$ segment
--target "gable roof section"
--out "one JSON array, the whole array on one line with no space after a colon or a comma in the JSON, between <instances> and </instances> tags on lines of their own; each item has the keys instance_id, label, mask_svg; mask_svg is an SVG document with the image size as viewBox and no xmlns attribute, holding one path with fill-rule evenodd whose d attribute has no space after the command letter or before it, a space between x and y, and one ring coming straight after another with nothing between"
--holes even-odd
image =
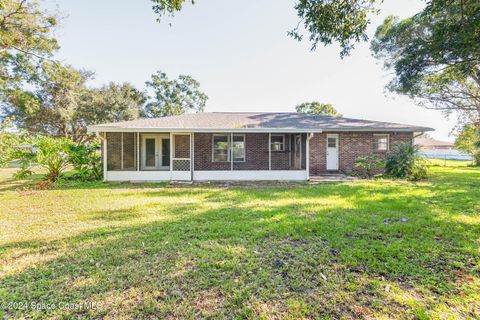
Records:
<instances>
[{"instance_id":1,"label":"gable roof section","mask_svg":"<svg viewBox=\"0 0 480 320\"><path fill-rule=\"evenodd\" d=\"M158 118L147 118L128 121L88 126L88 132L157 132L161 131L184 132L273 132L331 132L354 131L360 132L365 131L388 132L417 132L434 131L431 128L393 123L366 120L296 113L287 113L217 112L205 112Z\"/></svg>"}]
</instances>

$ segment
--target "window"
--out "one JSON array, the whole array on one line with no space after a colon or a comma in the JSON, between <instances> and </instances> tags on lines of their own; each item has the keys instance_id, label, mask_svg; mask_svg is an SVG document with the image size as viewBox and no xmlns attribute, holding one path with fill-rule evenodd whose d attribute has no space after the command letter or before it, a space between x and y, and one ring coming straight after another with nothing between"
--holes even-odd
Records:
<instances>
[{"instance_id":1,"label":"window","mask_svg":"<svg viewBox=\"0 0 480 320\"><path fill-rule=\"evenodd\" d=\"M245 160L245 136L243 135L234 135L233 138L232 151L233 149L233 161L236 162L244 162Z\"/></svg>"},{"instance_id":2,"label":"window","mask_svg":"<svg viewBox=\"0 0 480 320\"><path fill-rule=\"evenodd\" d=\"M383 135L374 135L375 146L375 151L384 152L389 150L389 135L385 134L381 134Z\"/></svg>"},{"instance_id":3,"label":"window","mask_svg":"<svg viewBox=\"0 0 480 320\"><path fill-rule=\"evenodd\" d=\"M229 140L230 140L228 135L214 135L213 138L213 161L216 162L225 162L229 161Z\"/></svg>"},{"instance_id":4,"label":"window","mask_svg":"<svg viewBox=\"0 0 480 320\"><path fill-rule=\"evenodd\" d=\"M284 151L285 149L285 136L283 135L271 135L271 151Z\"/></svg>"},{"instance_id":5,"label":"window","mask_svg":"<svg viewBox=\"0 0 480 320\"><path fill-rule=\"evenodd\" d=\"M245 162L245 135L233 135L233 141L230 147L230 135L213 135L213 162L226 162L231 161L230 149L233 156L233 162Z\"/></svg>"},{"instance_id":6,"label":"window","mask_svg":"<svg viewBox=\"0 0 480 320\"><path fill-rule=\"evenodd\" d=\"M327 140L328 148L336 148L337 146L337 138L333 137L328 137Z\"/></svg>"}]
</instances>

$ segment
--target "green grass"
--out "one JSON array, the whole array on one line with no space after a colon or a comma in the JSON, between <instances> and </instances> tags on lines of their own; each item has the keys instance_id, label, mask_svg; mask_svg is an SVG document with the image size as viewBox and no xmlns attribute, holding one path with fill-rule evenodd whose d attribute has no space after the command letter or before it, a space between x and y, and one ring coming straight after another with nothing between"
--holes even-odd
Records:
<instances>
[{"instance_id":1,"label":"green grass","mask_svg":"<svg viewBox=\"0 0 480 320\"><path fill-rule=\"evenodd\" d=\"M474 163L472 161L468 160L453 160L433 159L426 159L428 164L432 166L448 166L452 167L459 166L470 166Z\"/></svg>"},{"instance_id":2,"label":"green grass","mask_svg":"<svg viewBox=\"0 0 480 320\"><path fill-rule=\"evenodd\" d=\"M187 186L160 184L133 185L129 184L79 183L59 185L53 190L34 190L29 188L39 177L26 181L10 180L12 169L0 172L0 302L29 303L27 310L2 310L0 317L77 318L242 318L287 319L310 318L435 318L480 318L480 169L466 166L432 166L429 180L417 183L385 180L316 184L281 184L234 186L210 184ZM81 303L86 301L97 302L97 308L77 310L60 307L61 303ZM31 302L57 305L49 310L32 310Z\"/></svg>"}]
</instances>

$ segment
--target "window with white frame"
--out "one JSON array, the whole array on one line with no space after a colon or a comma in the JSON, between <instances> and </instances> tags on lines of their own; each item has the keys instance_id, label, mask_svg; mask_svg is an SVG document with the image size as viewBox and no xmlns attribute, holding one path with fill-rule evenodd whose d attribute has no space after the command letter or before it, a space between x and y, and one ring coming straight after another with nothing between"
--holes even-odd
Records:
<instances>
[{"instance_id":1,"label":"window with white frame","mask_svg":"<svg viewBox=\"0 0 480 320\"><path fill-rule=\"evenodd\" d=\"M243 135L233 135L232 151L233 155L233 161L236 162L244 162L245 160L245 136Z\"/></svg>"},{"instance_id":2,"label":"window with white frame","mask_svg":"<svg viewBox=\"0 0 480 320\"><path fill-rule=\"evenodd\" d=\"M231 161L231 152L233 155L233 162L241 162L245 161L245 135L233 135L233 142L230 141L231 135L227 134L219 134L213 136L212 150L214 162L226 162Z\"/></svg>"},{"instance_id":3,"label":"window with white frame","mask_svg":"<svg viewBox=\"0 0 480 320\"><path fill-rule=\"evenodd\" d=\"M283 135L272 134L271 137L271 151L284 151L285 149L285 136Z\"/></svg>"},{"instance_id":4,"label":"window with white frame","mask_svg":"<svg viewBox=\"0 0 480 320\"><path fill-rule=\"evenodd\" d=\"M385 152L389 150L389 135L387 134L377 134L375 135L374 136L374 140L375 146L374 144L375 151L381 152Z\"/></svg>"},{"instance_id":5,"label":"window with white frame","mask_svg":"<svg viewBox=\"0 0 480 320\"><path fill-rule=\"evenodd\" d=\"M229 161L229 148L230 136L228 135L214 135L213 138L213 161L216 162L225 162Z\"/></svg>"}]
</instances>

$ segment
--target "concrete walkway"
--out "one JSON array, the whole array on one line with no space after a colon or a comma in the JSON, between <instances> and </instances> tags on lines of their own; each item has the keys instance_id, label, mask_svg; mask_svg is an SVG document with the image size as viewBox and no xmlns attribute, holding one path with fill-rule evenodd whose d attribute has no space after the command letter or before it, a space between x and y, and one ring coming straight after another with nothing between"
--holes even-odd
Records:
<instances>
[{"instance_id":1,"label":"concrete walkway","mask_svg":"<svg viewBox=\"0 0 480 320\"><path fill-rule=\"evenodd\" d=\"M312 183L333 182L350 182L360 180L357 178L352 176L348 176L343 174L325 174L321 175L311 176L309 182Z\"/></svg>"}]
</instances>

